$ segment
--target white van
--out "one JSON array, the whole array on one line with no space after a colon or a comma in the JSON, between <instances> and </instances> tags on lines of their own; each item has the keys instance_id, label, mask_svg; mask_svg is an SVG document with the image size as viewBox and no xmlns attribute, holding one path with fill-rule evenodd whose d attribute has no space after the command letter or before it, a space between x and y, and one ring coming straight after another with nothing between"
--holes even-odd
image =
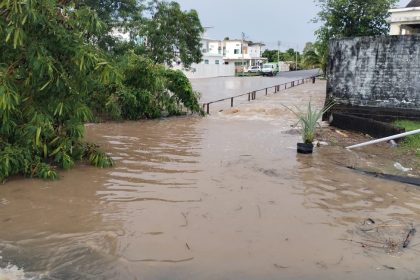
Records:
<instances>
[{"instance_id":1,"label":"white van","mask_svg":"<svg viewBox=\"0 0 420 280\"><path fill-rule=\"evenodd\" d=\"M263 76L273 76L277 75L279 71L278 66L276 63L265 63L267 64L263 64L262 71Z\"/></svg>"}]
</instances>

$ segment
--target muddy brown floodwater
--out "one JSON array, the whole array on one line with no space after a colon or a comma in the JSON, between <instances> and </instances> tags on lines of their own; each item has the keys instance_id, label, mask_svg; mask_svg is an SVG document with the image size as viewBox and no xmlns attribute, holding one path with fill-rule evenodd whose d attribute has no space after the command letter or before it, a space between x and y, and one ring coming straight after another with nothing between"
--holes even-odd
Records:
<instances>
[{"instance_id":1,"label":"muddy brown floodwater","mask_svg":"<svg viewBox=\"0 0 420 280\"><path fill-rule=\"evenodd\" d=\"M0 279L238 279L415 279L420 277L420 238L414 233L407 248L400 246L412 228L420 228L420 190L415 187L355 173L345 166L374 164L376 159L365 159L356 152L349 152L337 146L318 147L313 156L296 155L295 145L300 136L290 131L295 119L281 104L304 104L311 98L320 107L325 95L325 83L303 86L229 110L213 114L205 118L189 117L150 121L88 125L88 139L100 143L116 160L116 168L100 169L83 166L61 174L61 179L53 182L35 180L13 179L0 187Z\"/></svg>"}]
</instances>

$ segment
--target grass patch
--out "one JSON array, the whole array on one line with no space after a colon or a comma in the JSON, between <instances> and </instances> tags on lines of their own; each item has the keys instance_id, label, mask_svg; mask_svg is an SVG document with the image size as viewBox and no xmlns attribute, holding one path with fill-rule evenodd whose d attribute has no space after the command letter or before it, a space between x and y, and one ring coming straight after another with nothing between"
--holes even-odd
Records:
<instances>
[{"instance_id":1,"label":"grass patch","mask_svg":"<svg viewBox=\"0 0 420 280\"><path fill-rule=\"evenodd\" d=\"M414 152L419 158L420 156L420 134L415 135L406 137L402 143L402 147ZM394 123L397 126L403 128L408 132L409 131L420 129L420 121L399 120Z\"/></svg>"},{"instance_id":2,"label":"grass patch","mask_svg":"<svg viewBox=\"0 0 420 280\"><path fill-rule=\"evenodd\" d=\"M238 77L247 77L260 76L263 74L259 72L260 73L253 73L247 72L241 73L243 72L239 72L235 73L235 76Z\"/></svg>"}]
</instances>

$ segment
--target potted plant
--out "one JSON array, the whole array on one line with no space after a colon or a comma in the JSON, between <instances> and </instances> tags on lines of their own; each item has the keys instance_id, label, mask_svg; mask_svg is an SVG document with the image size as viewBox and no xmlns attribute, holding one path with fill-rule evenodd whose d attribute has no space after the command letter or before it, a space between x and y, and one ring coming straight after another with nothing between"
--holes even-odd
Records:
<instances>
[{"instance_id":1,"label":"potted plant","mask_svg":"<svg viewBox=\"0 0 420 280\"><path fill-rule=\"evenodd\" d=\"M308 104L308 107L306 111L303 111L298 108L297 107L297 111L295 111L287 107L286 107L298 117L298 122L302 127L302 135L303 143L297 143L297 152L303 154L311 154L313 151L313 142L315 137L316 129L318 123L322 116L334 106L334 102L329 103L320 110L315 110L312 106L311 100Z\"/></svg>"}]
</instances>

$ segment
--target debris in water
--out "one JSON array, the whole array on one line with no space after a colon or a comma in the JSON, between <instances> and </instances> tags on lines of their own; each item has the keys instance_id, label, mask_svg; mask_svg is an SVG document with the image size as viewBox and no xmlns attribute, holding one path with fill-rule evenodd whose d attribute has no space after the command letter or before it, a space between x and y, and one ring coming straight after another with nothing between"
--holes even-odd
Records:
<instances>
[{"instance_id":1,"label":"debris in water","mask_svg":"<svg viewBox=\"0 0 420 280\"><path fill-rule=\"evenodd\" d=\"M398 147L398 145L394 140L390 140L390 142L388 143L390 143L392 148Z\"/></svg>"},{"instance_id":2,"label":"debris in water","mask_svg":"<svg viewBox=\"0 0 420 280\"><path fill-rule=\"evenodd\" d=\"M336 133L346 138L350 137L345 133L344 133L339 130L335 130Z\"/></svg>"},{"instance_id":3,"label":"debris in water","mask_svg":"<svg viewBox=\"0 0 420 280\"><path fill-rule=\"evenodd\" d=\"M416 232L416 229L415 228L411 228L406 237L403 243L403 248L407 248L412 239Z\"/></svg>"},{"instance_id":4,"label":"debris in water","mask_svg":"<svg viewBox=\"0 0 420 280\"><path fill-rule=\"evenodd\" d=\"M368 224L367 225L375 224L375 221L373 219L369 218L364 221L364 225Z\"/></svg>"},{"instance_id":5,"label":"debris in water","mask_svg":"<svg viewBox=\"0 0 420 280\"><path fill-rule=\"evenodd\" d=\"M396 162L394 165L395 168L403 172L408 172L414 170L411 168L407 168L401 165L400 163Z\"/></svg>"},{"instance_id":6,"label":"debris in water","mask_svg":"<svg viewBox=\"0 0 420 280\"><path fill-rule=\"evenodd\" d=\"M181 213L184 218L185 222L185 224L183 225L180 226L182 227L187 227L188 225L188 218L187 217L188 213L185 213L183 212Z\"/></svg>"},{"instance_id":7,"label":"debris in water","mask_svg":"<svg viewBox=\"0 0 420 280\"><path fill-rule=\"evenodd\" d=\"M362 221L360 225L357 228L356 233L362 237L358 240L350 239L342 239L359 244L364 248L381 249L388 253L400 253L409 246L410 242L413 240L416 230L413 224L410 224L403 221L394 220L390 220L384 223L381 223L370 218L369 218Z\"/></svg>"},{"instance_id":8,"label":"debris in water","mask_svg":"<svg viewBox=\"0 0 420 280\"><path fill-rule=\"evenodd\" d=\"M274 268L275 267L279 269L285 269L290 268L288 266L284 266L276 264L274 264Z\"/></svg>"},{"instance_id":9,"label":"debris in water","mask_svg":"<svg viewBox=\"0 0 420 280\"><path fill-rule=\"evenodd\" d=\"M327 146L330 144L324 141L320 141L316 140L316 142L315 140L313 144L317 147L326 146Z\"/></svg>"}]
</instances>

